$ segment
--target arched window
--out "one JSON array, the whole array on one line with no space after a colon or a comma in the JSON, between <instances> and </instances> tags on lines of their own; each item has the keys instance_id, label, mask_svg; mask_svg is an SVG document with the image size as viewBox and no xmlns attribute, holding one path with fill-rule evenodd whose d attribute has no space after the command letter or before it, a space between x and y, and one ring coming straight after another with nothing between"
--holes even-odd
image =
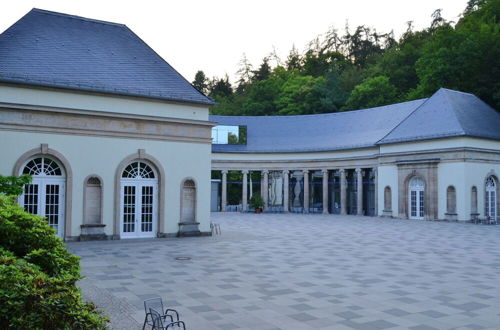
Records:
<instances>
[{"instance_id":1,"label":"arched window","mask_svg":"<svg viewBox=\"0 0 500 330\"><path fill-rule=\"evenodd\" d=\"M24 193L20 198L19 202L24 208L28 212L42 216L46 218L50 227L56 230L58 236L63 238L64 232L64 216L65 194L65 187L66 179L64 170L57 161L48 157L35 157L27 162L22 170L22 174L28 174L33 176L32 182L24 187Z\"/></svg>"},{"instance_id":2,"label":"arched window","mask_svg":"<svg viewBox=\"0 0 500 330\"><path fill-rule=\"evenodd\" d=\"M456 214L456 191L454 187L452 186L448 186L447 191L447 200L446 198L447 204L446 202L447 209L447 213L450 214Z\"/></svg>"},{"instance_id":3,"label":"arched window","mask_svg":"<svg viewBox=\"0 0 500 330\"><path fill-rule=\"evenodd\" d=\"M120 206L121 214L120 233L122 238L145 237L154 237L157 225L158 183L157 176L154 169L147 163L143 161L133 161L123 169L120 183L121 187Z\"/></svg>"},{"instance_id":4,"label":"arched window","mask_svg":"<svg viewBox=\"0 0 500 330\"><path fill-rule=\"evenodd\" d=\"M390 186L386 186L384 190L384 212L392 212L392 195Z\"/></svg>"},{"instance_id":5,"label":"arched window","mask_svg":"<svg viewBox=\"0 0 500 330\"><path fill-rule=\"evenodd\" d=\"M138 161L130 164L126 167L122 174L122 178L134 178L153 179L155 178L155 174L152 168L147 164L143 162Z\"/></svg>"},{"instance_id":6,"label":"arched window","mask_svg":"<svg viewBox=\"0 0 500 330\"><path fill-rule=\"evenodd\" d=\"M187 179L184 183L182 188L181 203L181 222L195 222L196 206L196 186L193 180Z\"/></svg>"},{"instance_id":7,"label":"arched window","mask_svg":"<svg viewBox=\"0 0 500 330\"><path fill-rule=\"evenodd\" d=\"M409 181L409 201L408 199L409 206L409 217L412 219L424 219L424 198L425 184L423 180L419 177L415 177Z\"/></svg>"},{"instance_id":8,"label":"arched window","mask_svg":"<svg viewBox=\"0 0 500 330\"><path fill-rule=\"evenodd\" d=\"M497 213L497 184L494 177L492 176L491 176L487 178L485 188L485 215L493 219L496 219Z\"/></svg>"},{"instance_id":9,"label":"arched window","mask_svg":"<svg viewBox=\"0 0 500 330\"><path fill-rule=\"evenodd\" d=\"M471 214L472 214L476 215L478 212L478 206L477 191L477 187L475 186L473 186L471 190Z\"/></svg>"},{"instance_id":10,"label":"arched window","mask_svg":"<svg viewBox=\"0 0 500 330\"><path fill-rule=\"evenodd\" d=\"M93 176L88 178L85 183L84 200L84 215L83 224L100 224L102 221L102 187L101 180L97 177Z\"/></svg>"}]
</instances>

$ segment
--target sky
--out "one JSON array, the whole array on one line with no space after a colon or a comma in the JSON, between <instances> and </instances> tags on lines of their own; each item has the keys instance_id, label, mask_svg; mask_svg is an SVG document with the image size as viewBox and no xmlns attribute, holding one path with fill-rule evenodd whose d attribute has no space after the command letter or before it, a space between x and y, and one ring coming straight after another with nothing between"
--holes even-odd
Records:
<instances>
[{"instance_id":1,"label":"sky","mask_svg":"<svg viewBox=\"0 0 500 330\"><path fill-rule=\"evenodd\" d=\"M393 30L397 38L406 30L408 20L412 21L416 30L428 27L431 21L431 15L435 9L442 9L443 18L457 22L467 3L467 0L286 0L121 0L0 0L0 32L2 32L33 8L38 8L101 20L125 24L189 81L193 80L196 71L203 70L208 77L228 75L233 82L244 53L254 67L258 67L264 57L270 54L274 49L281 59L285 59L293 45L302 53L309 42L332 27L342 33L347 21L351 29L361 24L375 28L379 33Z\"/></svg>"}]
</instances>

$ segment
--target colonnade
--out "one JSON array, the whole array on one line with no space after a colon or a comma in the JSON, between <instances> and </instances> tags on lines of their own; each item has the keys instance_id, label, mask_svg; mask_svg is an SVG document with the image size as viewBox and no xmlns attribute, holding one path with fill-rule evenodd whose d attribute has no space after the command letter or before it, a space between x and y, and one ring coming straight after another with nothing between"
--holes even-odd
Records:
<instances>
[{"instance_id":1,"label":"colonnade","mask_svg":"<svg viewBox=\"0 0 500 330\"><path fill-rule=\"evenodd\" d=\"M344 215L348 214L347 209L347 171L353 168L341 168L339 169L314 169L314 171L321 170L322 176L322 196L323 214L329 214L328 203L329 175L330 171L339 171L340 175L340 214ZM356 178L356 188L357 194L356 205L357 215L363 215L363 170L374 170L375 180L374 178L375 188L375 210L377 206L377 168L355 168ZM282 173L283 183L283 212L287 214L290 210L289 203L289 183L291 170L287 169L283 170L273 170L271 171L277 171ZM269 206L269 169L257 170L261 172L261 182L263 189L261 189L264 208L264 212L268 210ZM303 174L303 212L308 214L310 200L309 177L310 169L301 170ZM248 181L249 169L233 171L241 171L242 175L242 212L248 211ZM221 184L221 211L225 213L227 206L227 178L228 170L221 170L222 177Z\"/></svg>"}]
</instances>

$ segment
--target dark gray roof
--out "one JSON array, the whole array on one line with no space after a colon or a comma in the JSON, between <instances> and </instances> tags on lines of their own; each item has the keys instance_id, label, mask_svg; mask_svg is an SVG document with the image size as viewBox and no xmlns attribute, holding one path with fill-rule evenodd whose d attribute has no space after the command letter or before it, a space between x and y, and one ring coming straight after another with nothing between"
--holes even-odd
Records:
<instances>
[{"instance_id":1,"label":"dark gray roof","mask_svg":"<svg viewBox=\"0 0 500 330\"><path fill-rule=\"evenodd\" d=\"M378 143L380 144L413 141L428 139L458 136L468 136L500 140L500 114L481 100L472 94L442 88L431 97L413 112Z\"/></svg>"},{"instance_id":2,"label":"dark gray roof","mask_svg":"<svg viewBox=\"0 0 500 330\"><path fill-rule=\"evenodd\" d=\"M217 122L221 125L247 125L247 145L212 145L212 151L218 152L297 152L320 151L372 147L415 109L426 100L417 100L397 104L362 110L325 114L293 116L210 116L210 120Z\"/></svg>"},{"instance_id":3,"label":"dark gray roof","mask_svg":"<svg viewBox=\"0 0 500 330\"><path fill-rule=\"evenodd\" d=\"M298 116L210 116L210 120L217 122L221 125L247 125L247 145L212 145L212 152L241 152L254 153L324 151L371 147L381 144L421 140L457 136L469 136L500 140L500 114L475 96L470 94L445 89L441 89L429 98L363 110L326 114Z\"/></svg>"},{"instance_id":4,"label":"dark gray roof","mask_svg":"<svg viewBox=\"0 0 500 330\"><path fill-rule=\"evenodd\" d=\"M37 9L33 9L21 19L0 35L0 82L24 84L116 94L212 105L213 101L198 91L176 71L125 25L100 21Z\"/></svg>"}]
</instances>

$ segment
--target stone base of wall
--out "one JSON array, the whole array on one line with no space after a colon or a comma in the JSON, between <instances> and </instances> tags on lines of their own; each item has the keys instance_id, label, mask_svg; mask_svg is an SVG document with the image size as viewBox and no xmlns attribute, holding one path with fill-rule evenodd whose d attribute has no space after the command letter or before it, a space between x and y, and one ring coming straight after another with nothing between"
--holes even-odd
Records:
<instances>
[{"instance_id":1,"label":"stone base of wall","mask_svg":"<svg viewBox=\"0 0 500 330\"><path fill-rule=\"evenodd\" d=\"M445 220L448 221L458 221L458 215L455 213L445 213Z\"/></svg>"},{"instance_id":2,"label":"stone base of wall","mask_svg":"<svg viewBox=\"0 0 500 330\"><path fill-rule=\"evenodd\" d=\"M103 224L84 224L80 226L81 228L81 234L78 239L80 241L106 240L111 239L109 236L104 233L104 227L107 225Z\"/></svg>"},{"instance_id":3,"label":"stone base of wall","mask_svg":"<svg viewBox=\"0 0 500 330\"><path fill-rule=\"evenodd\" d=\"M391 217L391 218L393 217L393 213L392 210L383 210L382 218L383 217Z\"/></svg>"},{"instance_id":4,"label":"stone base of wall","mask_svg":"<svg viewBox=\"0 0 500 330\"><path fill-rule=\"evenodd\" d=\"M182 237L201 236L201 233L199 229L199 223L197 222L180 222L179 225L179 231L177 237Z\"/></svg>"}]
</instances>

